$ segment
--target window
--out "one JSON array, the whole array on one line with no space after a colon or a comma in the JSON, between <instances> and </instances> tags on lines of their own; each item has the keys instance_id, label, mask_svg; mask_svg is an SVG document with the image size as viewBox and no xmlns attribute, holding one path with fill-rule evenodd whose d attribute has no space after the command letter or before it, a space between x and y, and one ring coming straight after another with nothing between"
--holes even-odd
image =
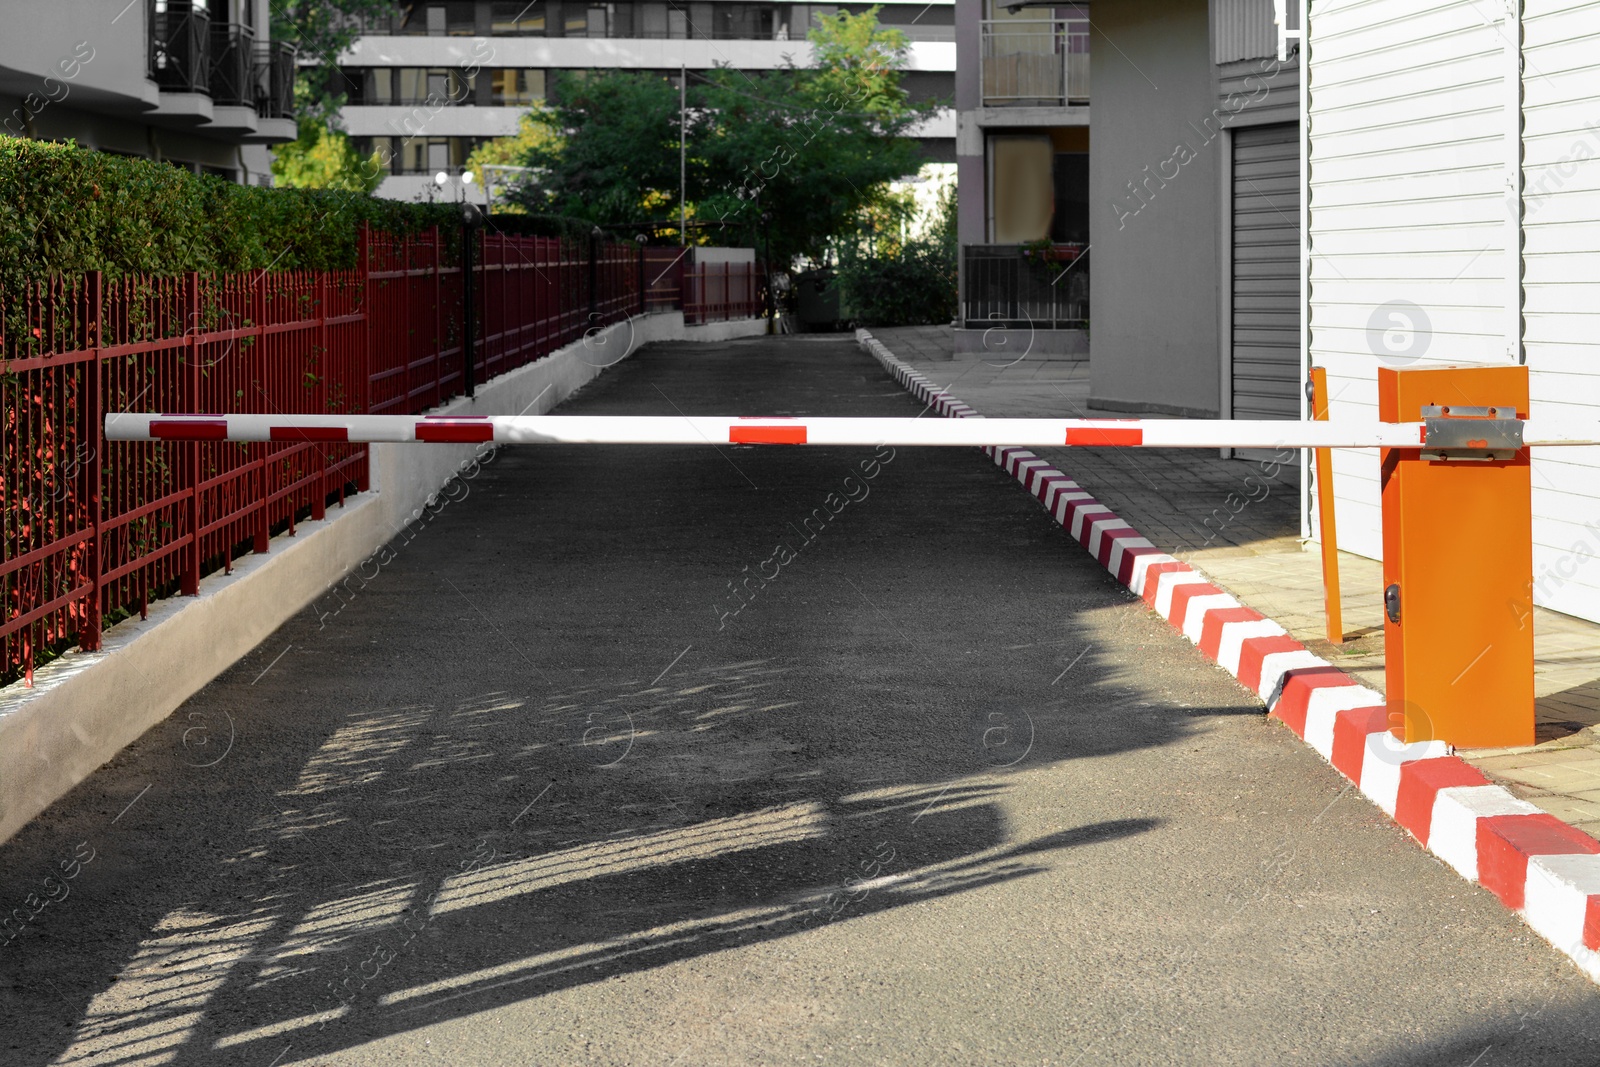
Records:
<instances>
[{"instance_id":1,"label":"window","mask_svg":"<svg viewBox=\"0 0 1600 1067\"><path fill-rule=\"evenodd\" d=\"M430 4L418 1L400 4L400 10L392 16L369 16L369 24L374 32L384 32L383 20L389 23L388 32L396 35L473 36L476 32L476 5L473 0L434 0Z\"/></svg>"},{"instance_id":2,"label":"window","mask_svg":"<svg viewBox=\"0 0 1600 1067\"><path fill-rule=\"evenodd\" d=\"M446 34L452 36L474 36L476 32L476 12L477 4L472 0L449 0L444 6L446 14Z\"/></svg>"},{"instance_id":3,"label":"window","mask_svg":"<svg viewBox=\"0 0 1600 1067\"><path fill-rule=\"evenodd\" d=\"M541 69L498 69L492 73L491 103L500 106L527 106L544 100L546 95L545 71Z\"/></svg>"},{"instance_id":4,"label":"window","mask_svg":"<svg viewBox=\"0 0 1600 1067\"><path fill-rule=\"evenodd\" d=\"M546 32L546 11L545 0L494 0L491 11L491 21L492 33L497 36L544 36Z\"/></svg>"},{"instance_id":5,"label":"window","mask_svg":"<svg viewBox=\"0 0 1600 1067\"><path fill-rule=\"evenodd\" d=\"M470 75L458 68L381 68L374 71L374 95L383 94L376 102L405 105L431 104L436 105L472 105L476 103L476 75Z\"/></svg>"},{"instance_id":6,"label":"window","mask_svg":"<svg viewBox=\"0 0 1600 1067\"><path fill-rule=\"evenodd\" d=\"M665 2L648 2L639 5L639 36L651 39L660 39L668 37L668 8Z\"/></svg>"},{"instance_id":7,"label":"window","mask_svg":"<svg viewBox=\"0 0 1600 1067\"><path fill-rule=\"evenodd\" d=\"M380 152L380 158L388 161L387 172L391 174L434 174L441 170L456 172L463 168L469 155L481 144L483 139L471 137L414 137L402 138L374 137L354 139L357 152L365 158L375 151Z\"/></svg>"},{"instance_id":8,"label":"window","mask_svg":"<svg viewBox=\"0 0 1600 1067\"><path fill-rule=\"evenodd\" d=\"M689 35L687 13L679 8L673 7L667 11L668 25L668 37L674 39L687 39Z\"/></svg>"},{"instance_id":9,"label":"window","mask_svg":"<svg viewBox=\"0 0 1600 1067\"><path fill-rule=\"evenodd\" d=\"M754 4L733 3L716 5L714 38L722 39L759 40L771 39L774 35L775 11L771 6Z\"/></svg>"}]
</instances>

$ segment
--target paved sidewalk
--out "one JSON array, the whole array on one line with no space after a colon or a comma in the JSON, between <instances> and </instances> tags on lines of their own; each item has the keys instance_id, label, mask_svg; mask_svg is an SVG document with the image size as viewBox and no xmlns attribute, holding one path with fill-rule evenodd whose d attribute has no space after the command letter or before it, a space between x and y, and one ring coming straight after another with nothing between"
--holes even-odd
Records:
<instances>
[{"instance_id":1,"label":"paved sidewalk","mask_svg":"<svg viewBox=\"0 0 1600 1067\"><path fill-rule=\"evenodd\" d=\"M1298 456L1225 459L1204 450L1060 448L1031 450L1073 478L1163 550L1201 570L1240 601L1278 622L1303 644L1374 690L1385 689L1380 562L1340 552L1341 596L1346 641L1338 646L1326 641L1320 555L1299 537L1300 472ZM1464 751L1459 754L1517 795L1600 838L1600 625L1541 609L1535 609L1537 745L1532 748ZM1089 406L1089 363L1026 359L1011 363L1001 358L953 360L939 354L951 335L947 326L872 330L894 354L982 414L999 417L1130 417L1128 412L1099 411Z\"/></svg>"}]
</instances>

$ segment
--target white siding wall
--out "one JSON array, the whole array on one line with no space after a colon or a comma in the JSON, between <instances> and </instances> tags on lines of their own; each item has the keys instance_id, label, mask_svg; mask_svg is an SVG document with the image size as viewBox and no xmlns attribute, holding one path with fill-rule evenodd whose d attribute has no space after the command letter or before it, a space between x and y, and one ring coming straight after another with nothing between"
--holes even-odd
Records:
<instances>
[{"instance_id":1,"label":"white siding wall","mask_svg":"<svg viewBox=\"0 0 1600 1067\"><path fill-rule=\"evenodd\" d=\"M1524 340L1535 412L1600 418L1600 4L1590 0L1524 0ZM1558 610L1600 621L1600 478L1600 448L1536 453L1533 470L1536 601Z\"/></svg>"},{"instance_id":2,"label":"white siding wall","mask_svg":"<svg viewBox=\"0 0 1600 1067\"><path fill-rule=\"evenodd\" d=\"M1505 122L1510 95L1501 27L1487 21L1472 0L1345 0L1314 5L1309 35L1310 357L1328 370L1333 419L1376 419L1376 372L1382 358L1398 363L1413 352L1404 333L1373 336L1368 327L1376 319L1395 325L1384 306L1402 300L1423 309L1417 337L1429 340L1417 363L1503 364L1507 361L1508 279ZM1336 451L1334 465L1341 547L1376 558L1381 552L1377 453L1373 450Z\"/></svg>"},{"instance_id":3,"label":"white siding wall","mask_svg":"<svg viewBox=\"0 0 1600 1067\"><path fill-rule=\"evenodd\" d=\"M1421 307L1429 346L1417 363L1506 363L1522 355L1529 366L1534 414L1600 415L1600 0L1523 0L1520 26L1486 22L1506 9L1462 0L1351 0L1315 5L1310 32L1311 360L1329 369L1334 418L1375 416L1377 366L1390 356L1368 328L1376 312L1394 300ZM1600 448L1536 453L1533 472L1535 603L1600 622ZM1380 551L1376 454L1350 451L1334 458L1342 546L1376 558ZM1520 159L1520 257L1514 183ZM1514 60L1520 42L1523 69L1519 85Z\"/></svg>"}]
</instances>

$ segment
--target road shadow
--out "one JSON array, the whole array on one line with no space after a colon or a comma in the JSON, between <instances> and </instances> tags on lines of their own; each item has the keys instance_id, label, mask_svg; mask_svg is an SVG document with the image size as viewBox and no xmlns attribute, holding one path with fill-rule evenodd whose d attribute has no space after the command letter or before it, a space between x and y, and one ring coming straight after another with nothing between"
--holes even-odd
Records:
<instances>
[{"instance_id":1,"label":"road shadow","mask_svg":"<svg viewBox=\"0 0 1600 1067\"><path fill-rule=\"evenodd\" d=\"M1151 664L1202 671L1206 661L1106 576L1004 473L968 451L550 448L503 453L330 611L310 607L0 848L0 888L15 924L0 952L0 1059L9 1065L288 1063L485 1009L1040 875L1071 854L1109 848L1160 828L1153 817L1103 819L1018 839L1006 810L1021 773L1189 740L1214 717L1260 713L1227 679L1208 679L1179 701L1145 677ZM841 395L815 367L833 358L820 344L720 386L752 348L733 344L632 359L583 392L573 411L769 410L774 389L793 413L916 414L916 402L875 388Z\"/></svg>"}]
</instances>

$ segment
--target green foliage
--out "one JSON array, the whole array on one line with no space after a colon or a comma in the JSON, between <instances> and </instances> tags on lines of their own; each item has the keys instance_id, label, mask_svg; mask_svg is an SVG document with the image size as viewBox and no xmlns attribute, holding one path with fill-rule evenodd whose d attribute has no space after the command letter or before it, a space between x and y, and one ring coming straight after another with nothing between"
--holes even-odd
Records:
<instances>
[{"instance_id":1,"label":"green foliage","mask_svg":"<svg viewBox=\"0 0 1600 1067\"><path fill-rule=\"evenodd\" d=\"M271 169L277 186L288 188L327 189L373 193L384 180L383 164L376 153L364 161L356 154L350 138L343 131L326 125L319 117L302 115L298 121L298 141L274 147Z\"/></svg>"},{"instance_id":2,"label":"green foliage","mask_svg":"<svg viewBox=\"0 0 1600 1067\"><path fill-rule=\"evenodd\" d=\"M774 262L827 261L836 247L871 229L868 216L891 209L886 184L918 169L921 157L907 133L937 105L912 105L899 81L908 50L904 34L877 25L876 10L823 18L812 34L814 66L748 73L725 68L691 76L683 134L687 141L686 204L680 204L679 143L679 90L659 76L619 71L556 78L549 107L533 117L543 130L515 161L541 170L540 179L510 195L530 209L581 217L603 225L652 223L674 229L682 207L700 227L698 241L770 249Z\"/></svg>"},{"instance_id":3,"label":"green foliage","mask_svg":"<svg viewBox=\"0 0 1600 1067\"><path fill-rule=\"evenodd\" d=\"M669 198L675 215L679 182L679 92L661 77L617 70L591 76L562 71L554 79L553 98L560 102L531 118L536 130L519 162L543 173L542 182L516 190L508 198L532 210L543 210L604 224L632 222L650 216L649 205L659 206Z\"/></svg>"},{"instance_id":4,"label":"green foliage","mask_svg":"<svg viewBox=\"0 0 1600 1067\"><path fill-rule=\"evenodd\" d=\"M336 65L338 56L360 35L359 17L392 14L402 6L401 0L284 0L271 4L271 31L273 40L295 42L301 59L308 60L325 70Z\"/></svg>"},{"instance_id":5,"label":"green foliage","mask_svg":"<svg viewBox=\"0 0 1600 1067\"><path fill-rule=\"evenodd\" d=\"M272 171L279 186L372 192L384 178L380 163L359 159L339 122L339 112L347 100L332 90L329 72L337 66L338 56L360 35L360 17L393 14L400 6L398 0L292 0L272 4L272 40L294 42L300 59L311 61L297 69L295 84L296 141L273 147Z\"/></svg>"},{"instance_id":6,"label":"green foliage","mask_svg":"<svg viewBox=\"0 0 1600 1067\"><path fill-rule=\"evenodd\" d=\"M529 179L529 175L516 172L485 170L485 166L526 166L525 160L533 154L559 145L559 134L550 123L545 112L537 110L520 115L518 133L484 142L469 155L466 169L474 172L486 188L493 184L496 199L494 207L497 218L506 213L525 214L527 205L511 200L506 194Z\"/></svg>"},{"instance_id":7,"label":"green foliage","mask_svg":"<svg viewBox=\"0 0 1600 1067\"><path fill-rule=\"evenodd\" d=\"M111 279L130 273L169 275L188 271L211 272L296 268L337 269L357 266L360 223L395 233L413 232L436 224L455 229L459 222L453 205L425 205L378 199L354 191L273 189L237 185L212 176L198 176L168 164L111 155L64 144L0 137L0 302L10 318L21 311L19 296L28 282L103 270Z\"/></svg>"},{"instance_id":8,"label":"green foliage","mask_svg":"<svg viewBox=\"0 0 1600 1067\"><path fill-rule=\"evenodd\" d=\"M953 321L958 309L958 243L956 239L956 213L955 190L952 185L943 198L939 210L926 234L879 254L865 254L850 249L842 258L838 276L843 305L852 308L857 324L870 327L941 324Z\"/></svg>"}]
</instances>

